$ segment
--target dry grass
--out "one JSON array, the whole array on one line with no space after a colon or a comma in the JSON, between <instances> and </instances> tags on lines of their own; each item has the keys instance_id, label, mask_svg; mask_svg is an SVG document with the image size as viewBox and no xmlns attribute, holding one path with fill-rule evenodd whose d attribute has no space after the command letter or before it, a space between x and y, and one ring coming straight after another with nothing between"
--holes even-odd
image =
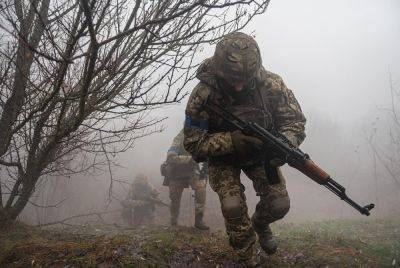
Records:
<instances>
[{"instance_id":1,"label":"dry grass","mask_svg":"<svg viewBox=\"0 0 400 268\"><path fill-rule=\"evenodd\" d=\"M143 267L231 267L236 265L235 255L228 245L225 234L220 232L210 233L197 231L191 228L181 227L177 228L155 227L143 229L131 230L107 226L95 226L39 229L20 224L16 224L2 231L0 235L0 266L13 267L25 267L29 266L42 267ZM280 249L277 254L271 257L263 258L264 264L268 267L384 267L397 266L400 260L400 220L349 221L344 220L339 221L293 225L285 225L273 226L280 245Z\"/></svg>"}]
</instances>

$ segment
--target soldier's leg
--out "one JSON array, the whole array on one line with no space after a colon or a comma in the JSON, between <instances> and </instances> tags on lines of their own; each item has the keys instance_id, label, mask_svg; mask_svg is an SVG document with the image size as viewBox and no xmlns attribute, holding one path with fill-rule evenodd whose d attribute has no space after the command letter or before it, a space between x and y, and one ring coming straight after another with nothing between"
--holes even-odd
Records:
<instances>
[{"instance_id":1,"label":"soldier's leg","mask_svg":"<svg viewBox=\"0 0 400 268\"><path fill-rule=\"evenodd\" d=\"M123 222L129 225L130 225L134 224L132 222L132 210L130 206L124 205L121 212L121 216L123 220Z\"/></svg>"},{"instance_id":2,"label":"soldier's leg","mask_svg":"<svg viewBox=\"0 0 400 268\"><path fill-rule=\"evenodd\" d=\"M138 227L142 225L145 216L145 212L143 208L144 207L138 206L133 209L132 217L132 222L134 226L134 227Z\"/></svg>"},{"instance_id":3,"label":"soldier's leg","mask_svg":"<svg viewBox=\"0 0 400 268\"><path fill-rule=\"evenodd\" d=\"M172 226L177 225L180 207L180 205L182 194L184 187L183 188L181 181L171 180L169 182L169 196L171 201L170 204L171 224Z\"/></svg>"},{"instance_id":4,"label":"soldier's leg","mask_svg":"<svg viewBox=\"0 0 400 268\"><path fill-rule=\"evenodd\" d=\"M207 230L210 228L204 224L203 219L205 207L206 197L206 186L207 180L205 179L199 179L198 174L195 174L192 179L190 183L191 188L194 190L195 204L195 227L202 230Z\"/></svg>"},{"instance_id":5,"label":"soldier's leg","mask_svg":"<svg viewBox=\"0 0 400 268\"><path fill-rule=\"evenodd\" d=\"M261 247L269 254L275 253L277 246L276 242L272 234L269 224L284 217L290 209L290 200L286 188L285 180L280 170L278 168L278 175L280 179L280 183L276 184L269 184L265 172L264 166L261 164L244 169L247 176L252 179L255 190L260 196L260 200L256 206L256 210L252 218L253 226L259 237Z\"/></svg>"},{"instance_id":6,"label":"soldier's leg","mask_svg":"<svg viewBox=\"0 0 400 268\"><path fill-rule=\"evenodd\" d=\"M150 204L146 204L146 210L145 217L144 217L146 221L146 224L153 224L154 221L155 209L156 208L154 204L152 203L148 203Z\"/></svg>"},{"instance_id":7,"label":"soldier's leg","mask_svg":"<svg viewBox=\"0 0 400 268\"><path fill-rule=\"evenodd\" d=\"M251 266L251 262L254 264L256 256L254 246L256 237L250 220L248 214L245 195L244 194L244 187L240 181L240 168L234 166L227 163L214 163L210 161L209 164L209 178L211 188L218 194L221 204L222 213L225 219L225 224L230 244L236 251L239 257L246 265Z\"/></svg>"}]
</instances>

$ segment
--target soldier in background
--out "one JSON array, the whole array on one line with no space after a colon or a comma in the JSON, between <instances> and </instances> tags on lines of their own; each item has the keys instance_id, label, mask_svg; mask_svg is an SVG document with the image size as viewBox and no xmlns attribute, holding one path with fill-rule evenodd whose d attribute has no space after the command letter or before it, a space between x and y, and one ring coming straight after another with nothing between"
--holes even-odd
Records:
<instances>
[{"instance_id":1,"label":"soldier in background","mask_svg":"<svg viewBox=\"0 0 400 268\"><path fill-rule=\"evenodd\" d=\"M143 224L152 223L154 219L154 214L157 202L159 201L158 198L159 193L149 184L147 176L140 174L135 177L135 178L129 189L128 197L123 203L123 208L122 215L123 219L131 225L138 226Z\"/></svg>"},{"instance_id":2,"label":"soldier in background","mask_svg":"<svg viewBox=\"0 0 400 268\"><path fill-rule=\"evenodd\" d=\"M165 177L163 185L168 186L169 188L169 194L171 202L170 206L171 222L172 227L178 225L178 219L182 194L183 190L189 186L194 190L195 206L195 227L201 230L207 230L210 228L205 225L203 220L206 197L206 187L208 172L206 163L204 162L200 171L199 164L197 164L183 147L183 130L181 130L178 135L174 138L173 142L167 154L167 159L161 167L161 174Z\"/></svg>"}]
</instances>

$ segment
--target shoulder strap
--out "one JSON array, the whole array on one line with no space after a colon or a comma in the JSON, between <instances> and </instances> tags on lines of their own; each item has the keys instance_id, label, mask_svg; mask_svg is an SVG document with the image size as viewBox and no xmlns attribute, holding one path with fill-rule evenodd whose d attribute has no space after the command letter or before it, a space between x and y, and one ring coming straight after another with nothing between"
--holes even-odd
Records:
<instances>
[{"instance_id":1,"label":"shoulder strap","mask_svg":"<svg viewBox=\"0 0 400 268\"><path fill-rule=\"evenodd\" d=\"M273 129L275 129L274 121L271 113L270 110L267 105L264 96L261 91L261 87L259 86L257 86L256 89L259 96L260 103L263 111L264 111L265 116L267 116L269 121L270 121L272 130Z\"/></svg>"}]
</instances>

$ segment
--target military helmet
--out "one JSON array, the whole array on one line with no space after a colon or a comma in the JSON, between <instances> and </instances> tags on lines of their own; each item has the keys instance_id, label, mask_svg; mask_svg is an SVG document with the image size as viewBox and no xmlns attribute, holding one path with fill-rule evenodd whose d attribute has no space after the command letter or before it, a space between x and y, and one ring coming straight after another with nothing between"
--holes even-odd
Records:
<instances>
[{"instance_id":1,"label":"military helmet","mask_svg":"<svg viewBox=\"0 0 400 268\"><path fill-rule=\"evenodd\" d=\"M234 32L224 36L217 44L212 60L213 65L215 72L218 77L230 82L242 81L247 82L253 78L260 79L261 63L261 57L258 45L254 38L246 34L239 32Z\"/></svg>"},{"instance_id":2,"label":"military helmet","mask_svg":"<svg viewBox=\"0 0 400 268\"><path fill-rule=\"evenodd\" d=\"M137 183L141 183L143 184L148 182L148 177L142 173L140 173L136 175L135 178L134 182Z\"/></svg>"}]
</instances>

